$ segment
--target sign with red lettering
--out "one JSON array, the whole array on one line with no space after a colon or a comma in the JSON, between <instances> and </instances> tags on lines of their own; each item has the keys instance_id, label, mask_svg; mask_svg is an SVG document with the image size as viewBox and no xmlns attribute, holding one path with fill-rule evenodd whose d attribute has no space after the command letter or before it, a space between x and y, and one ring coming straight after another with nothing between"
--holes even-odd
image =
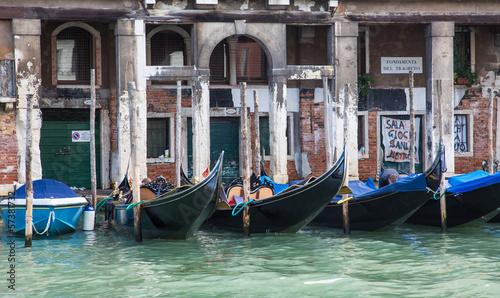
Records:
<instances>
[{"instance_id":1,"label":"sign with red lettering","mask_svg":"<svg viewBox=\"0 0 500 298\"><path fill-rule=\"evenodd\" d=\"M410 120L403 120L386 117L382 117L382 139L384 147L384 160L394 162L410 162ZM416 118L415 121L415 162L419 163L418 155L419 149L420 129L420 118Z\"/></svg>"}]
</instances>

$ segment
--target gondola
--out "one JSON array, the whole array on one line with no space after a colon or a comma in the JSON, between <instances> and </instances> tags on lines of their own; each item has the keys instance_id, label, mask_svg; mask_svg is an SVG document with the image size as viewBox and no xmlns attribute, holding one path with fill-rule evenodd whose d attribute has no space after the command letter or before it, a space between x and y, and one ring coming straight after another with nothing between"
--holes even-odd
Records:
<instances>
[{"instance_id":1,"label":"gondola","mask_svg":"<svg viewBox=\"0 0 500 298\"><path fill-rule=\"evenodd\" d=\"M471 173L450 177L445 191L446 211L447 216L446 221L446 227L476 227L483 223L488 221L500 213L500 172L491 175L482 171L477 171ZM441 227L441 218L440 201L431 198L407 220L407 223L439 227ZM432 189L437 192L437 186ZM439 198L438 193L436 193L435 197Z\"/></svg>"},{"instance_id":2,"label":"gondola","mask_svg":"<svg viewBox=\"0 0 500 298\"><path fill-rule=\"evenodd\" d=\"M222 152L215 166L206 178L197 184L179 187L159 195L146 186L141 187L141 201L140 206L142 235L146 238L187 239L195 233L201 225L216 209L219 196L222 170L222 164L224 152ZM115 205L112 215L109 219L112 226L117 230L129 234L133 233L134 229L134 220L132 203Z\"/></svg>"},{"instance_id":3,"label":"gondola","mask_svg":"<svg viewBox=\"0 0 500 298\"><path fill-rule=\"evenodd\" d=\"M423 173L401 178L396 182L379 189L374 189L367 186L362 181L349 181L348 185L353 193L349 195L348 208L349 224L350 230L376 231L375 230L387 229L403 223L411 214L417 210L429 200L428 183L432 183L439 178L442 169L441 164L441 155L439 152L431 166L425 173ZM337 196L317 217L313 219L310 225L315 226L322 226L343 229L343 213L341 201L342 197Z\"/></svg>"},{"instance_id":4,"label":"gondola","mask_svg":"<svg viewBox=\"0 0 500 298\"><path fill-rule=\"evenodd\" d=\"M328 203L338 192L342 186L345 178L345 153L343 153L334 166L319 177L306 184L299 186L294 186L278 194L263 198L259 198L252 200L248 203L250 219L249 230L250 233L295 233L312 220ZM225 208L218 208L210 218L208 218L204 225L206 227L238 232L243 232L243 220L242 216L243 212L233 212L239 210L235 205L225 204Z\"/></svg>"}]
</instances>

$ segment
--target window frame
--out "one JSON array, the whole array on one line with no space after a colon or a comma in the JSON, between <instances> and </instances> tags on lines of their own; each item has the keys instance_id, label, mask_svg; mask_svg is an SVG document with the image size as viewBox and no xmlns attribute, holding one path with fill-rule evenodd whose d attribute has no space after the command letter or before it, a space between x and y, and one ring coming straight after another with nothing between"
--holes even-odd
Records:
<instances>
[{"instance_id":1,"label":"window frame","mask_svg":"<svg viewBox=\"0 0 500 298\"><path fill-rule=\"evenodd\" d=\"M369 159L369 138L368 111L358 111L358 128L360 123L363 128L364 132L363 139L363 145L365 148L365 152L363 157L359 158L359 156L358 155L358 159L362 160L365 159ZM360 145L359 142L359 137L358 139L358 149ZM359 153L359 148L358 151Z\"/></svg>"},{"instance_id":2,"label":"window frame","mask_svg":"<svg viewBox=\"0 0 500 298\"><path fill-rule=\"evenodd\" d=\"M56 86L59 88L70 88L82 86L86 87L90 87L91 78L89 76L89 80L88 84L81 81L58 81L57 70L57 35L62 31L71 27L76 27L87 31L93 39L91 49L91 64L95 70L95 83L96 87L100 87L102 83L101 46L101 39L100 32L95 29L91 26L82 22L68 22L59 26L52 32L51 37L52 83L52 85Z\"/></svg>"},{"instance_id":3,"label":"window frame","mask_svg":"<svg viewBox=\"0 0 500 298\"><path fill-rule=\"evenodd\" d=\"M295 141L295 117L294 112L287 112L287 160L294 160L295 152L295 145L294 147ZM269 113L267 112L259 112L259 124L261 118L269 118ZM271 157L270 156L270 152L265 152L265 156L264 154L263 159L265 161L270 161ZM262 149L262 141L261 143L261 151ZM288 153L289 150L289 155Z\"/></svg>"},{"instance_id":4,"label":"window frame","mask_svg":"<svg viewBox=\"0 0 500 298\"><path fill-rule=\"evenodd\" d=\"M465 32L470 34L469 37L469 45L470 57L469 61L464 61L465 64L469 63L470 67L471 73L475 73L476 72L475 67L476 62L475 55L475 30L473 27L465 26L455 26L455 36L457 32L458 33L463 33ZM453 52L454 61L455 59L455 46L453 46L454 54ZM456 69L456 68L454 64L453 68L455 73ZM465 65L461 65L462 68ZM455 43L455 39L454 41L453 45Z\"/></svg>"},{"instance_id":5,"label":"window frame","mask_svg":"<svg viewBox=\"0 0 500 298\"><path fill-rule=\"evenodd\" d=\"M464 116L466 117L467 125L466 129L467 129L466 135L467 137L467 141L468 151L464 152L458 152L454 150L453 152L454 152L455 157L473 157L474 155L474 136L473 129L474 131L473 115L472 110L457 110L455 111L454 112L453 123L455 123L455 116ZM455 139L455 126L454 124L453 129L454 134L453 135L453 139Z\"/></svg>"},{"instance_id":6,"label":"window frame","mask_svg":"<svg viewBox=\"0 0 500 298\"><path fill-rule=\"evenodd\" d=\"M147 120L152 119L166 119L169 127L169 138L167 139L168 145L170 151L169 154L169 158L162 158L164 159L152 157L147 158L147 164L159 164L175 162L175 147L174 149L175 142L174 138L175 138L174 132L175 118L175 113L159 113L147 112ZM147 138L147 131L146 134L146 146L148 141Z\"/></svg>"}]
</instances>

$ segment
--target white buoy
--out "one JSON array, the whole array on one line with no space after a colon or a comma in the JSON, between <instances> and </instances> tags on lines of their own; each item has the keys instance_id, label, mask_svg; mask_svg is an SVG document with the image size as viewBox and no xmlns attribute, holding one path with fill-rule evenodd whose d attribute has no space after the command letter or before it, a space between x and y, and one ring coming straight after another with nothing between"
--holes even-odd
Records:
<instances>
[{"instance_id":1,"label":"white buoy","mask_svg":"<svg viewBox=\"0 0 500 298\"><path fill-rule=\"evenodd\" d=\"M94 230L95 216L95 210L90 203L84 210L83 213L83 231L92 231Z\"/></svg>"}]
</instances>

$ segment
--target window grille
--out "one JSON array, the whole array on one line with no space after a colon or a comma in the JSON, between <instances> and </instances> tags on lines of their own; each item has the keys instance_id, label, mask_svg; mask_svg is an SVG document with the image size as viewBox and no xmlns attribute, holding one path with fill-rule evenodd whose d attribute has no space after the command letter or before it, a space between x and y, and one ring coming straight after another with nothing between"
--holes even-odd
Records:
<instances>
[{"instance_id":1,"label":"window grille","mask_svg":"<svg viewBox=\"0 0 500 298\"><path fill-rule=\"evenodd\" d=\"M457 152L468 152L468 144L467 135L468 129L467 116L465 115L455 115L454 130L454 151Z\"/></svg>"},{"instance_id":2,"label":"window grille","mask_svg":"<svg viewBox=\"0 0 500 298\"><path fill-rule=\"evenodd\" d=\"M15 83L14 74L15 70L14 65L14 59L10 58L0 58L0 97L15 97Z\"/></svg>"},{"instance_id":3,"label":"window grille","mask_svg":"<svg viewBox=\"0 0 500 298\"><path fill-rule=\"evenodd\" d=\"M266 54L258 43L252 39L244 36L239 36L236 52L236 60L237 82L244 81L267 81L267 63Z\"/></svg>"},{"instance_id":4,"label":"window grille","mask_svg":"<svg viewBox=\"0 0 500 298\"><path fill-rule=\"evenodd\" d=\"M228 82L228 74L227 76L228 70L228 46L225 40L218 44L215 48L211 56L210 61L210 80L214 82Z\"/></svg>"},{"instance_id":5,"label":"window grille","mask_svg":"<svg viewBox=\"0 0 500 298\"><path fill-rule=\"evenodd\" d=\"M60 32L57 36L57 75L58 81L67 81L89 83L90 81L90 69L93 68L92 57L92 51L93 47L91 34L82 28L74 27L70 27Z\"/></svg>"},{"instance_id":6,"label":"window grille","mask_svg":"<svg viewBox=\"0 0 500 298\"><path fill-rule=\"evenodd\" d=\"M177 66L181 66L185 65L185 53L184 55L185 48L184 41L181 35L171 31L162 31L155 34L151 37L151 65Z\"/></svg>"}]
</instances>

